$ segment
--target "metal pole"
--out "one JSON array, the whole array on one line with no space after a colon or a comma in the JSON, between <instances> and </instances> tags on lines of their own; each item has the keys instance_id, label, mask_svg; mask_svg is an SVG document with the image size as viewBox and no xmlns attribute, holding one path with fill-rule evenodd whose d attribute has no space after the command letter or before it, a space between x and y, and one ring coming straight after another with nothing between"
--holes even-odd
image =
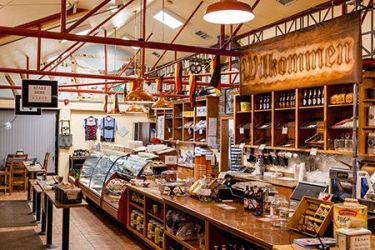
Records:
<instances>
[{"instance_id":1,"label":"metal pole","mask_svg":"<svg viewBox=\"0 0 375 250\"><path fill-rule=\"evenodd\" d=\"M358 87L358 83L355 83L353 87L353 137L353 170L353 179L352 194L352 198L357 198L356 187L357 187L357 183L358 163L358 133L357 129L358 117L358 102L359 98Z\"/></svg>"}]
</instances>

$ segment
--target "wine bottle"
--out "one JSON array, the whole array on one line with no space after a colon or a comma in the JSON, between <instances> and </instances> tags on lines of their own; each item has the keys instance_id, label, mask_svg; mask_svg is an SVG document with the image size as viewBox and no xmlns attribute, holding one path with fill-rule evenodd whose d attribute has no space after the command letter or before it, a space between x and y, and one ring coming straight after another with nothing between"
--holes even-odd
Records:
<instances>
[{"instance_id":1,"label":"wine bottle","mask_svg":"<svg viewBox=\"0 0 375 250\"><path fill-rule=\"evenodd\" d=\"M283 108L284 94L281 94L279 98L279 107L282 108Z\"/></svg>"},{"instance_id":2,"label":"wine bottle","mask_svg":"<svg viewBox=\"0 0 375 250\"><path fill-rule=\"evenodd\" d=\"M259 109L262 110L263 108L263 96L260 97L260 102Z\"/></svg>"},{"instance_id":3,"label":"wine bottle","mask_svg":"<svg viewBox=\"0 0 375 250\"><path fill-rule=\"evenodd\" d=\"M317 93L315 88L313 91L312 101L312 105L317 105Z\"/></svg>"},{"instance_id":4,"label":"wine bottle","mask_svg":"<svg viewBox=\"0 0 375 250\"><path fill-rule=\"evenodd\" d=\"M321 96L321 105L324 105L324 89L322 89Z\"/></svg>"},{"instance_id":5,"label":"wine bottle","mask_svg":"<svg viewBox=\"0 0 375 250\"><path fill-rule=\"evenodd\" d=\"M316 97L317 102L316 105L321 105L321 91L322 90L318 89L317 94L317 99Z\"/></svg>"},{"instance_id":6,"label":"wine bottle","mask_svg":"<svg viewBox=\"0 0 375 250\"><path fill-rule=\"evenodd\" d=\"M308 97L307 96L307 90L304 91L303 102L303 106L307 106L308 103L307 102Z\"/></svg>"},{"instance_id":7,"label":"wine bottle","mask_svg":"<svg viewBox=\"0 0 375 250\"><path fill-rule=\"evenodd\" d=\"M291 107L290 106L290 95L288 92L286 95L285 105L283 105L287 108Z\"/></svg>"},{"instance_id":8,"label":"wine bottle","mask_svg":"<svg viewBox=\"0 0 375 250\"><path fill-rule=\"evenodd\" d=\"M309 92L307 104L309 106L313 105L312 104L313 97L312 96L313 94L311 89L310 88Z\"/></svg>"}]
</instances>

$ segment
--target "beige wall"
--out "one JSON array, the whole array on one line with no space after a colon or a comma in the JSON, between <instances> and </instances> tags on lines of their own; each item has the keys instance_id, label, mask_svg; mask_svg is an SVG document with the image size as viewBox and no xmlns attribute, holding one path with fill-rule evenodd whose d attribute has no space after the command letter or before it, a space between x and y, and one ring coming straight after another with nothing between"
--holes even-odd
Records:
<instances>
[{"instance_id":1,"label":"beige wall","mask_svg":"<svg viewBox=\"0 0 375 250\"><path fill-rule=\"evenodd\" d=\"M84 119L85 118L91 115L99 119L107 115L102 111L103 107L101 103L77 102L70 102L67 106L60 102L59 104L60 116L60 120L70 120L71 124L71 132L73 136L73 146L68 149L59 148L58 163L58 174L67 178L69 166L69 155L76 149L89 149L97 143L92 141L91 142L85 141L85 132L83 127ZM128 130L128 134L122 138L117 131L114 143L126 146L128 145L128 141L133 138L134 122L146 122L151 121L146 114L129 114L125 115L110 115L116 119L118 129L124 127ZM0 99L0 108L14 108L14 100ZM100 139L100 131L98 128L97 135L98 143Z\"/></svg>"}]
</instances>

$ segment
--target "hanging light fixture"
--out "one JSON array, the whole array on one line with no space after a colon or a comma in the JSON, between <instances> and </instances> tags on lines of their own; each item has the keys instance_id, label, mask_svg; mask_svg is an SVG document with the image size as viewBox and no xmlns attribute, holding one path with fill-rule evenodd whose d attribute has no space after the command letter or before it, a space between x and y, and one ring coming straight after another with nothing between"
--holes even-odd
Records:
<instances>
[{"instance_id":1,"label":"hanging light fixture","mask_svg":"<svg viewBox=\"0 0 375 250\"><path fill-rule=\"evenodd\" d=\"M152 109L157 110L171 110L173 109L173 105L166 99L163 93L160 93L159 99L151 106Z\"/></svg>"},{"instance_id":2,"label":"hanging light fixture","mask_svg":"<svg viewBox=\"0 0 375 250\"><path fill-rule=\"evenodd\" d=\"M233 24L244 23L253 20L255 16L250 5L236 0L220 0L220 1L212 4L207 7L206 13L203 17L205 21L212 23L219 24Z\"/></svg>"}]
</instances>

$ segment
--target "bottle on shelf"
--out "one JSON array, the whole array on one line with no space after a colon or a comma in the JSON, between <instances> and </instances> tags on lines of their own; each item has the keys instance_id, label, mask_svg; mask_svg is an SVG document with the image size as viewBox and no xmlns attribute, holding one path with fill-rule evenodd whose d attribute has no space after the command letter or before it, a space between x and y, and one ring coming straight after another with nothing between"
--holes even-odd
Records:
<instances>
[{"instance_id":1,"label":"bottle on shelf","mask_svg":"<svg viewBox=\"0 0 375 250\"><path fill-rule=\"evenodd\" d=\"M308 91L306 90L304 90L303 101L302 105L305 106L307 106L308 102L308 93L307 95Z\"/></svg>"},{"instance_id":2,"label":"bottle on shelf","mask_svg":"<svg viewBox=\"0 0 375 250\"><path fill-rule=\"evenodd\" d=\"M321 105L324 105L324 89L322 89L321 94Z\"/></svg>"},{"instance_id":3,"label":"bottle on shelf","mask_svg":"<svg viewBox=\"0 0 375 250\"><path fill-rule=\"evenodd\" d=\"M290 94L288 93L286 93L285 103L284 107L285 105L285 108L289 108L290 106Z\"/></svg>"},{"instance_id":4,"label":"bottle on shelf","mask_svg":"<svg viewBox=\"0 0 375 250\"><path fill-rule=\"evenodd\" d=\"M295 93L292 93L292 99L291 106L294 107L295 107Z\"/></svg>"},{"instance_id":5,"label":"bottle on shelf","mask_svg":"<svg viewBox=\"0 0 375 250\"><path fill-rule=\"evenodd\" d=\"M282 93L279 98L279 108L283 108L284 106L283 107L284 102L283 104L284 100L284 94Z\"/></svg>"},{"instance_id":6,"label":"bottle on shelf","mask_svg":"<svg viewBox=\"0 0 375 250\"><path fill-rule=\"evenodd\" d=\"M308 96L307 105L310 106L312 105L313 97L313 93L311 89L310 88Z\"/></svg>"},{"instance_id":7,"label":"bottle on shelf","mask_svg":"<svg viewBox=\"0 0 375 250\"><path fill-rule=\"evenodd\" d=\"M318 89L317 94L317 99L316 97L317 102L316 105L321 105L321 91L322 90Z\"/></svg>"},{"instance_id":8,"label":"bottle on shelf","mask_svg":"<svg viewBox=\"0 0 375 250\"><path fill-rule=\"evenodd\" d=\"M317 92L315 88L313 91L312 101L312 105L315 105L313 106L317 105Z\"/></svg>"},{"instance_id":9,"label":"bottle on shelf","mask_svg":"<svg viewBox=\"0 0 375 250\"><path fill-rule=\"evenodd\" d=\"M259 109L262 110L264 105L263 102L264 104L263 97L262 95L260 98L260 102Z\"/></svg>"}]
</instances>

